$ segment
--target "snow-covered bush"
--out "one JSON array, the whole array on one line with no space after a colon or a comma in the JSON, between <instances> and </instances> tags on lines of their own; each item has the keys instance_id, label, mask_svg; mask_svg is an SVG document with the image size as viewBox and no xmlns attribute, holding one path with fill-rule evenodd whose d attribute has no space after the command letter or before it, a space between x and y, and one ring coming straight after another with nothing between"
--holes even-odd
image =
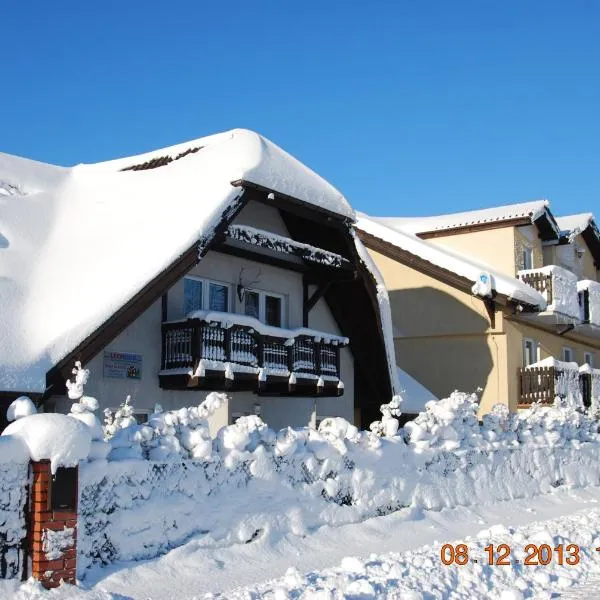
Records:
<instances>
[{"instance_id":1,"label":"snow-covered bush","mask_svg":"<svg viewBox=\"0 0 600 600\"><path fill-rule=\"evenodd\" d=\"M12 422L22 417L30 416L37 413L37 410L32 400L27 396L20 396L10 404L7 410L7 421Z\"/></svg>"}]
</instances>

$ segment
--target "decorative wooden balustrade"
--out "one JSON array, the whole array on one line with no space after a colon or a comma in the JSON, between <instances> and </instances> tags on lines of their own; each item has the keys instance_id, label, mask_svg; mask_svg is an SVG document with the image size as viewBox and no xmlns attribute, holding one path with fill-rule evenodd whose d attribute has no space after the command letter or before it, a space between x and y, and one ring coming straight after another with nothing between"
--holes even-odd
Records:
<instances>
[{"instance_id":1,"label":"decorative wooden balustrade","mask_svg":"<svg viewBox=\"0 0 600 600\"><path fill-rule=\"evenodd\" d=\"M548 305L553 304L553 287L552 276L551 274L535 272L527 272L523 273L521 271L518 276L520 280L532 287L546 298Z\"/></svg>"},{"instance_id":2,"label":"decorative wooden balustrade","mask_svg":"<svg viewBox=\"0 0 600 600\"><path fill-rule=\"evenodd\" d=\"M162 324L162 369L159 375L161 387L171 389L198 387L204 389L233 389L258 391L264 393L286 393L330 395L339 396L343 389L340 380L340 348L345 344L335 336L330 342L326 333L321 336L302 334L290 337L287 330L281 330L281 336L263 334L248 325L236 324L229 326L200 319L191 320ZM277 328L269 328L270 333Z\"/></svg>"}]
</instances>

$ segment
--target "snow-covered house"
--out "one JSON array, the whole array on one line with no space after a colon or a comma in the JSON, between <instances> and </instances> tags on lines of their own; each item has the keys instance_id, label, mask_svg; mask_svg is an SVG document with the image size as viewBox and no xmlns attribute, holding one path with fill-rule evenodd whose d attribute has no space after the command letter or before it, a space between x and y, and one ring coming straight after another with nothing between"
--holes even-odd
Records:
<instances>
[{"instance_id":1,"label":"snow-covered house","mask_svg":"<svg viewBox=\"0 0 600 600\"><path fill-rule=\"evenodd\" d=\"M208 390L226 390L230 399L212 424L216 429L243 414L258 414L272 426L305 425L325 416L341 416L364 425L378 416L379 405L391 398L394 377L391 343L386 352L382 323L387 320L367 254L353 232L354 212L339 191L270 141L248 130L234 130L145 154L97 164L63 168L0 153L0 398L6 403L25 393L49 410L63 411L69 406L64 387L76 359L92 372L85 392L97 397L104 407L114 408L129 394L141 416L160 403L165 410L199 403Z\"/></svg>"},{"instance_id":2,"label":"snow-covered house","mask_svg":"<svg viewBox=\"0 0 600 600\"><path fill-rule=\"evenodd\" d=\"M386 283L391 302L397 362L400 368L442 398L455 389L470 391L481 390L483 413L499 402L506 403L513 409L537 399L548 400L556 389L554 374L546 374L547 363L532 367L541 360L552 357L560 364L573 363L600 366L600 299L598 279L600 248L598 230L590 214L559 219L554 218L546 199L495 208L421 218L385 218L360 215L357 225L360 237L368 248Z\"/></svg>"}]
</instances>

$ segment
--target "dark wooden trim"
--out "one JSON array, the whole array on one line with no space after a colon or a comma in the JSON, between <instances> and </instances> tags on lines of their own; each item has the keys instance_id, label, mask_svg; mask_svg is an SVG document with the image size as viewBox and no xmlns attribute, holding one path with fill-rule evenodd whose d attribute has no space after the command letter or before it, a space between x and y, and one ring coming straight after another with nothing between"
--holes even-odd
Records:
<instances>
[{"instance_id":1,"label":"dark wooden trim","mask_svg":"<svg viewBox=\"0 0 600 600\"><path fill-rule=\"evenodd\" d=\"M332 282L333 281L329 280L318 285L317 289L308 300L306 304L307 314L311 311L320 299L324 296Z\"/></svg>"},{"instance_id":2,"label":"dark wooden trim","mask_svg":"<svg viewBox=\"0 0 600 600\"><path fill-rule=\"evenodd\" d=\"M168 320L168 291L167 291L161 295L161 316L162 322L164 322Z\"/></svg>"},{"instance_id":3,"label":"dark wooden trim","mask_svg":"<svg viewBox=\"0 0 600 600\"><path fill-rule=\"evenodd\" d=\"M283 194L246 180L238 180L230 183L235 186L241 186L253 192L250 199L267 205L282 211L287 212L311 221L315 221L323 224L324 218L327 226L343 230L347 228L348 218L326 209L291 196ZM268 197L271 193L275 197L271 199Z\"/></svg>"},{"instance_id":4,"label":"dark wooden trim","mask_svg":"<svg viewBox=\"0 0 600 600\"><path fill-rule=\"evenodd\" d=\"M490 298L484 299L484 304L490 320L490 325L491 329L495 329L496 325L496 304L494 299Z\"/></svg>"},{"instance_id":5,"label":"dark wooden trim","mask_svg":"<svg viewBox=\"0 0 600 600\"><path fill-rule=\"evenodd\" d=\"M310 267L303 262L299 263L254 251L248 248L244 248L226 243L222 243L214 246L213 251L264 264L301 273L307 272Z\"/></svg>"},{"instance_id":6,"label":"dark wooden trim","mask_svg":"<svg viewBox=\"0 0 600 600\"><path fill-rule=\"evenodd\" d=\"M303 327L308 327L309 320L308 299L308 288L309 284L306 275L302 280L303 288L303 297L302 301L303 313Z\"/></svg>"},{"instance_id":7,"label":"dark wooden trim","mask_svg":"<svg viewBox=\"0 0 600 600\"><path fill-rule=\"evenodd\" d=\"M475 223L467 225L437 230L427 231L423 231L416 234L420 239L428 239L440 237L456 235L480 231L496 229L507 227L512 227L532 224L531 217L519 217L510 219L489 222Z\"/></svg>"},{"instance_id":8,"label":"dark wooden trim","mask_svg":"<svg viewBox=\"0 0 600 600\"><path fill-rule=\"evenodd\" d=\"M473 281L434 264L424 259L361 230L356 230L359 236L365 246L383 255L409 267L423 274L439 280L463 292L470 294L473 285ZM493 300L502 305L508 305L509 301L506 295L497 293Z\"/></svg>"},{"instance_id":9,"label":"dark wooden trim","mask_svg":"<svg viewBox=\"0 0 600 600\"><path fill-rule=\"evenodd\" d=\"M224 233L230 223L239 213L247 201L245 193L243 189L231 202L223 213L219 223L212 234L202 238L191 246L169 266L162 271L127 302L99 327L52 368L47 375L47 383L53 394L64 394L64 382L69 376L73 363L78 360L85 364L95 356L140 315L143 311L148 309L167 290L186 274L190 269L194 267L216 241L224 239Z\"/></svg>"}]
</instances>

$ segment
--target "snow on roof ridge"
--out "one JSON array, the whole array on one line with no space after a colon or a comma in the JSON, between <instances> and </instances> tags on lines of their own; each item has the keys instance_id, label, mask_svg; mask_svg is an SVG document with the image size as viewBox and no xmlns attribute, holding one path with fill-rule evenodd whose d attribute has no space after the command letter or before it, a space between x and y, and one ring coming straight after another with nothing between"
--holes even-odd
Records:
<instances>
[{"instance_id":1,"label":"snow on roof ridge","mask_svg":"<svg viewBox=\"0 0 600 600\"><path fill-rule=\"evenodd\" d=\"M556 220L562 233L567 234L576 231L580 233L586 229L591 222L595 220L593 213L589 212L567 215L556 217Z\"/></svg>"},{"instance_id":2,"label":"snow on roof ridge","mask_svg":"<svg viewBox=\"0 0 600 600\"><path fill-rule=\"evenodd\" d=\"M371 217L358 211L356 227L361 230L439 267L454 273L476 283L481 273L486 272L491 275L493 289L512 300L533 306L543 310L547 304L543 296L530 286L517 279L501 273L484 263L475 260L461 253L433 244L410 233L396 229L376 221Z\"/></svg>"},{"instance_id":3,"label":"snow on roof ridge","mask_svg":"<svg viewBox=\"0 0 600 600\"><path fill-rule=\"evenodd\" d=\"M237 129L136 156L100 163L58 167L7 155L0 155L0 180L23 186L23 196L2 196L0 256L0 389L37 393L44 390L46 373L161 272L201 239L211 240L215 228L243 189L231 183L244 180L289 197L353 222L356 215L344 196L328 182L278 146L254 132ZM118 169L154 156L180 152L202 144L203 149L163 168L123 172Z\"/></svg>"},{"instance_id":4,"label":"snow on roof ridge","mask_svg":"<svg viewBox=\"0 0 600 600\"><path fill-rule=\"evenodd\" d=\"M522 217L530 217L532 222L541 216L549 208L549 202L546 198L536 200L468 211L450 213L420 217L369 217L389 227L415 234L428 232L439 231L483 223L497 222Z\"/></svg>"}]
</instances>

